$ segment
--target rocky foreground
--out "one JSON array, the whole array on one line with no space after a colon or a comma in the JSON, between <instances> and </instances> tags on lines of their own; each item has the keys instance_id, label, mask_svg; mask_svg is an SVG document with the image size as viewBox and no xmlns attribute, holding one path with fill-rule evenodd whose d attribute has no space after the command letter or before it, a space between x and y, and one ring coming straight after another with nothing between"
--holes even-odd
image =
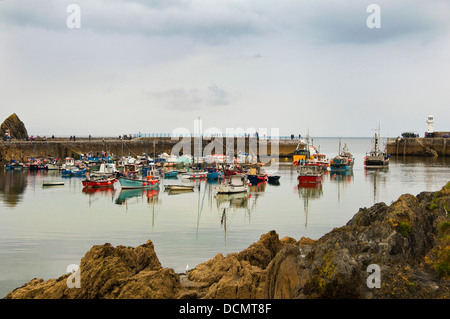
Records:
<instances>
[{"instance_id":1,"label":"rocky foreground","mask_svg":"<svg viewBox=\"0 0 450 319\"><path fill-rule=\"evenodd\" d=\"M156 255L151 241L137 247L114 246L107 244L94 246L81 260L79 289L67 283L70 274L46 281L35 279L9 293L6 299L21 298L113 298L175 299L180 298L249 299L258 298L374 298L378 299L401 298L450 298L450 222L448 218L450 203L450 182L438 192L423 192L416 196L406 194L390 205L379 203L370 208L361 208L346 225L335 229L318 240L303 238L299 241L287 237L280 240L275 230L263 235L260 240L241 252L227 255L218 254L212 259L183 274L176 274L173 269L162 267Z\"/></svg>"}]
</instances>

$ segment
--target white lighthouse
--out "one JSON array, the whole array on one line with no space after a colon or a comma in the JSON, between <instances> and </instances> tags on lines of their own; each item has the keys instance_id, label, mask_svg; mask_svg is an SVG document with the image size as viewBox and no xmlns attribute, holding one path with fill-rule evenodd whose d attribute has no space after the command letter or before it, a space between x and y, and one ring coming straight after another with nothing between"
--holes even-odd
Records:
<instances>
[{"instance_id":1,"label":"white lighthouse","mask_svg":"<svg viewBox=\"0 0 450 319\"><path fill-rule=\"evenodd\" d=\"M426 121L428 125L427 133L433 133L434 129L433 130L434 120L433 115L429 114L431 115L428 115L427 121Z\"/></svg>"}]
</instances>

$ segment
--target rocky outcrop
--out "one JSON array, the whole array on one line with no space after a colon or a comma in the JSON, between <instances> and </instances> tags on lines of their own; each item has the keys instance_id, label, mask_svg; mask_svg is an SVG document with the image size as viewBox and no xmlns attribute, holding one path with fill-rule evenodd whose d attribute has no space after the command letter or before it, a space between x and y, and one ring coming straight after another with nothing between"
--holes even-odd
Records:
<instances>
[{"instance_id":1,"label":"rocky outcrop","mask_svg":"<svg viewBox=\"0 0 450 319\"><path fill-rule=\"evenodd\" d=\"M8 294L6 298L161 298L167 299L184 298L244 299L277 298L289 299L301 298L450 298L450 223L448 217L450 202L450 183L437 192L425 192L415 196L405 194L389 206L383 203L379 203L370 208L361 208L345 226L335 229L318 240L303 238L299 241L289 237L280 239L275 231L262 235L260 240L241 252L225 256L219 254L184 274L177 274L171 269L162 267L156 255L151 241L135 248L121 246L113 247L109 244L94 247L81 259L81 288L67 288L67 275L47 281L35 279Z\"/></svg>"},{"instance_id":2,"label":"rocky outcrop","mask_svg":"<svg viewBox=\"0 0 450 319\"><path fill-rule=\"evenodd\" d=\"M19 139L26 139L28 138L28 134L24 124L14 112L12 115L11 115L1 124L0 129L0 136L3 138L7 132L12 138Z\"/></svg>"}]
</instances>

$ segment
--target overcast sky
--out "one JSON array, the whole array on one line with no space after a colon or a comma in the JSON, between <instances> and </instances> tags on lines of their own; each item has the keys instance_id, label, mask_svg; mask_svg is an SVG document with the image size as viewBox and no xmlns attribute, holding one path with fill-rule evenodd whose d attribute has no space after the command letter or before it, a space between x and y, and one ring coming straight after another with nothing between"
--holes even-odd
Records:
<instances>
[{"instance_id":1,"label":"overcast sky","mask_svg":"<svg viewBox=\"0 0 450 319\"><path fill-rule=\"evenodd\" d=\"M313 136L371 136L380 122L382 136L397 136L406 131L416 131L422 135L426 128L426 118L429 113L435 115L435 130L450 130L450 0L419 1L415 0L378 1L374 0L153 0L93 0L49 1L2 0L0 6L0 122L15 112L25 124L30 135L99 135L116 136L125 133L170 132L180 127L194 131L194 120L201 116L204 128L267 128L277 128L282 135L309 133ZM366 21L371 14L366 8L374 2L381 10L381 28L368 28ZM67 6L74 3L80 7L80 28L69 28Z\"/></svg>"}]
</instances>

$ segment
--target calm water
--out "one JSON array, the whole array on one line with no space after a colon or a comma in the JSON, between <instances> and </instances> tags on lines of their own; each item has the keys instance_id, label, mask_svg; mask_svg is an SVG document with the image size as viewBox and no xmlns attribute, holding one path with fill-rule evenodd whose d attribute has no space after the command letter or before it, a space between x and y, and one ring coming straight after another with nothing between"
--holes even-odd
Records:
<instances>
[{"instance_id":1,"label":"calm water","mask_svg":"<svg viewBox=\"0 0 450 319\"><path fill-rule=\"evenodd\" d=\"M289 236L299 239L303 236L317 239L334 228L342 226L362 207L369 207L376 202L384 201L389 204L405 192L417 195L420 191L437 191L450 180L450 160L443 158L406 159L392 157L390 167L384 171L366 171L363 166L363 157L370 148L370 139L342 139L356 158L353 174L344 176L327 173L321 188L297 188L297 175L290 162L281 162L278 173L281 177L279 185L266 184L252 187L248 196L233 197L215 196L215 184L206 181L186 182L174 179L164 179L160 192L120 191L120 184L113 190L84 193L80 178L66 178L64 186L45 188L41 186L43 180L61 180L58 172L32 172L0 171L0 297L34 278L57 278L65 273L68 265L79 264L82 257L94 245L108 243L115 245L137 246L151 239L154 243L157 254L163 266L173 268L178 272L182 272L212 258L218 253L226 254L240 251L259 239L261 235L271 230L277 231L280 237ZM315 138L313 143L330 158L338 152L338 139ZM194 193L170 194L163 190L163 184L195 184Z\"/></svg>"}]
</instances>

